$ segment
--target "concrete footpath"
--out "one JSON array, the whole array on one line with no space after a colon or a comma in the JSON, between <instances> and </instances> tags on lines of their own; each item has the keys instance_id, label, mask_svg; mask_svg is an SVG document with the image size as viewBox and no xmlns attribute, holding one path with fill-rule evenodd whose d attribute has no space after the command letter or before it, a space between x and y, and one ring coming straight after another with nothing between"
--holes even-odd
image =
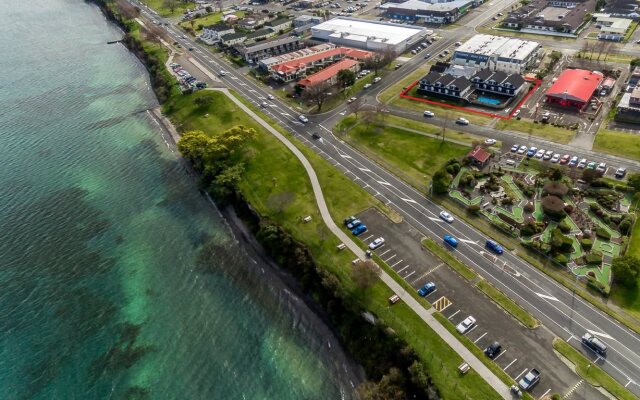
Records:
<instances>
[{"instance_id":1,"label":"concrete footpath","mask_svg":"<svg viewBox=\"0 0 640 400\"><path fill-rule=\"evenodd\" d=\"M434 308L427 310L408 293L388 274L382 268L380 278L389 287L430 327L442 338L446 341L449 346L466 362L504 399L513 399L509 387L504 383L490 370L452 334L433 317ZM346 233L335 224L328 210L317 175L309 162L300 150L283 135L231 94L227 89L210 89L222 91L227 97L285 145L298 159L304 167L310 179L317 204L324 222L331 231L360 259L365 259L365 253Z\"/></svg>"}]
</instances>

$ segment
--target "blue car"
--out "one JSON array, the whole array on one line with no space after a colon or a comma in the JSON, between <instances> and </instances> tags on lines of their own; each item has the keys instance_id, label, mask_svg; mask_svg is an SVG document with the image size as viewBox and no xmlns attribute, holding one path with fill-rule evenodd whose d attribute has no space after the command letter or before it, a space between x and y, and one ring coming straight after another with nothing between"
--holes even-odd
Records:
<instances>
[{"instance_id":1,"label":"blue car","mask_svg":"<svg viewBox=\"0 0 640 400\"><path fill-rule=\"evenodd\" d=\"M360 224L362 225L359 225L354 229L351 231L353 235L357 236L367 231L367 229L366 225Z\"/></svg>"},{"instance_id":2,"label":"blue car","mask_svg":"<svg viewBox=\"0 0 640 400\"><path fill-rule=\"evenodd\" d=\"M531 147L527 152L526 156L530 158L534 156L538 150L537 147Z\"/></svg>"},{"instance_id":3,"label":"blue car","mask_svg":"<svg viewBox=\"0 0 640 400\"><path fill-rule=\"evenodd\" d=\"M445 235L443 239L445 243L446 243L452 247L455 248L457 247L458 243L457 238L456 240L453 236L447 235Z\"/></svg>"},{"instance_id":4,"label":"blue car","mask_svg":"<svg viewBox=\"0 0 640 400\"><path fill-rule=\"evenodd\" d=\"M418 294L423 297L433 292L436 288L436 284L432 282L427 282L423 287L418 290Z\"/></svg>"},{"instance_id":5,"label":"blue car","mask_svg":"<svg viewBox=\"0 0 640 400\"><path fill-rule=\"evenodd\" d=\"M487 240L486 243L486 247L497 254L503 254L504 250L503 247L496 242L492 240Z\"/></svg>"}]
</instances>

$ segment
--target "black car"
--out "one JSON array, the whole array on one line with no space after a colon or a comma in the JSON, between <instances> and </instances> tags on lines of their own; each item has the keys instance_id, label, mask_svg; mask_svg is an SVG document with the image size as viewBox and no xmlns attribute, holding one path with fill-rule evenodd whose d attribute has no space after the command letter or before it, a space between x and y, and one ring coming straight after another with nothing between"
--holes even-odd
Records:
<instances>
[{"instance_id":1,"label":"black car","mask_svg":"<svg viewBox=\"0 0 640 400\"><path fill-rule=\"evenodd\" d=\"M317 140L318 139L322 138L321 137L319 133L315 132L312 133L312 138Z\"/></svg>"},{"instance_id":2,"label":"black car","mask_svg":"<svg viewBox=\"0 0 640 400\"><path fill-rule=\"evenodd\" d=\"M347 218L345 218L343 222L345 226L349 225L349 224L357 219L355 216L351 216Z\"/></svg>"},{"instance_id":3,"label":"black car","mask_svg":"<svg viewBox=\"0 0 640 400\"><path fill-rule=\"evenodd\" d=\"M484 351L485 355L486 355L491 359L495 358L501 351L502 349L501 345L497 342L493 342L492 344L487 347Z\"/></svg>"}]
</instances>

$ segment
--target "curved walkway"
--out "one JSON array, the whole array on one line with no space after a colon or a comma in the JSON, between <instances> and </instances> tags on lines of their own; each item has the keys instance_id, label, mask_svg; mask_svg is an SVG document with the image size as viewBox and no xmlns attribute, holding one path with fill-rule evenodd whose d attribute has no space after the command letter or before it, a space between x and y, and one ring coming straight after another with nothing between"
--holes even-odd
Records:
<instances>
[{"instance_id":1,"label":"curved walkway","mask_svg":"<svg viewBox=\"0 0 640 400\"><path fill-rule=\"evenodd\" d=\"M380 279L390 288L432 329L466 362L504 399L513 399L509 387L504 383L490 370L452 334L433 317L434 308L427 310L408 293L388 274L381 269ZM234 96L226 89L210 89L221 91L239 107L249 115L259 124L284 144L298 159L304 167L310 179L317 204L324 222L331 231L360 259L365 259L365 252L341 229L336 225L331 216L327 207L318 178L313 168L302 152L282 134L265 121Z\"/></svg>"}]
</instances>

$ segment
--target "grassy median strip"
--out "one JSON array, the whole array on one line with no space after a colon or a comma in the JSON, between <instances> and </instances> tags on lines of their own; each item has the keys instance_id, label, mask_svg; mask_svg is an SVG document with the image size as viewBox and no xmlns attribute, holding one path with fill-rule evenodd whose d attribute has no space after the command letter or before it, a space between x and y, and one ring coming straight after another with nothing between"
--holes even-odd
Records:
<instances>
[{"instance_id":1,"label":"grassy median strip","mask_svg":"<svg viewBox=\"0 0 640 400\"><path fill-rule=\"evenodd\" d=\"M433 315L441 324L455 336L457 337L460 342L464 344L466 348L470 351L477 357L499 378L506 384L510 386L517 383L507 374L493 361L487 358L482 349L476 346L470 339L463 335L461 335L457 332L455 327L445 316L438 312L433 313ZM534 399L526 391L521 398L526 399Z\"/></svg>"},{"instance_id":2,"label":"grassy median strip","mask_svg":"<svg viewBox=\"0 0 640 400\"><path fill-rule=\"evenodd\" d=\"M433 253L444 262L457 272L464 278L469 281L473 280L478 277L477 273L463 263L445 249L429 238L424 238L421 244Z\"/></svg>"},{"instance_id":3,"label":"grassy median strip","mask_svg":"<svg viewBox=\"0 0 640 400\"><path fill-rule=\"evenodd\" d=\"M636 396L605 372L596 364L585 357L568 343L559 338L555 338L553 342L554 349L575 364L576 371L580 376L592 385L596 386L600 386L618 399L623 400L636 400L639 398Z\"/></svg>"},{"instance_id":4,"label":"grassy median strip","mask_svg":"<svg viewBox=\"0 0 640 400\"><path fill-rule=\"evenodd\" d=\"M540 323L529 313L499 290L483 279L476 284L478 288L524 325L530 329L536 328Z\"/></svg>"}]
</instances>

